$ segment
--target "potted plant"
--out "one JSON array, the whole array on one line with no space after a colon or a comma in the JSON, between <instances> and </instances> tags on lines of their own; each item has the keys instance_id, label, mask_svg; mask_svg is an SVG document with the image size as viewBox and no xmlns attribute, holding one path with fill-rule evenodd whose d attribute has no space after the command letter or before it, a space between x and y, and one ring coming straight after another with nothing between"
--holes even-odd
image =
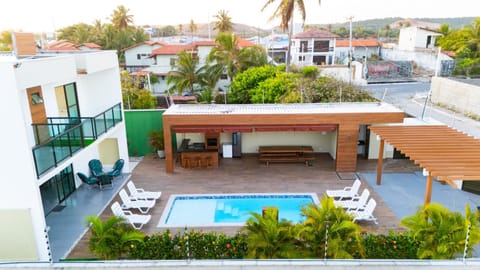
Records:
<instances>
[{"instance_id":1,"label":"potted plant","mask_svg":"<svg viewBox=\"0 0 480 270\"><path fill-rule=\"evenodd\" d=\"M157 152L157 153L160 158L164 158L165 157L164 146L164 135L163 130L158 130L160 131L154 131L150 132L148 140L149 140L149 143L153 149L154 148Z\"/></svg>"}]
</instances>

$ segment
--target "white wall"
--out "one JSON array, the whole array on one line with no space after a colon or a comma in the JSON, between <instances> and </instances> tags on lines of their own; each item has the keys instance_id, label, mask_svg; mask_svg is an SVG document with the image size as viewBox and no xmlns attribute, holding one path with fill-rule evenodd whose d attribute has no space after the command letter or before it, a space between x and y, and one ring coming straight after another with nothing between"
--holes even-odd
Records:
<instances>
[{"instance_id":1,"label":"white wall","mask_svg":"<svg viewBox=\"0 0 480 270\"><path fill-rule=\"evenodd\" d=\"M252 132L250 133L241 133L242 139L241 138L242 147L242 153L258 153L258 147L262 145L311 145L315 152L324 153L328 153L334 158L336 154L336 132L325 132L325 135L320 132ZM177 143L179 147L183 139L190 139L190 143L200 142L204 142L204 133L179 133L177 136ZM232 141L231 133L221 133L220 138L220 144L230 142Z\"/></svg>"},{"instance_id":2,"label":"white wall","mask_svg":"<svg viewBox=\"0 0 480 270\"><path fill-rule=\"evenodd\" d=\"M380 142L381 141L377 140L377 136L374 132L370 132L369 142L368 157L370 159L378 159L379 155L379 152ZM385 142L384 147L383 159L384 158L393 158L393 154L394 150L392 146Z\"/></svg>"},{"instance_id":3,"label":"white wall","mask_svg":"<svg viewBox=\"0 0 480 270\"><path fill-rule=\"evenodd\" d=\"M0 148L3 153L0 158L0 168L2 175L0 178L0 209L24 209L30 211L34 237L39 260L44 261L49 261L47 246L44 235L44 231L46 227L42 203L36 177L32 153L28 139L26 135L26 127L23 118L23 113L20 104L21 99L19 93L14 69L12 63L0 63L0 71L2 90L6 93L5 98L9 98L0 107L0 117L3 127L2 140L0 140ZM8 245L8 242L0 240L3 245ZM2 217L0 217L0 225L2 222ZM0 261L2 256L0 253Z\"/></svg>"},{"instance_id":4,"label":"white wall","mask_svg":"<svg viewBox=\"0 0 480 270\"><path fill-rule=\"evenodd\" d=\"M162 46L157 44L152 46L147 44L143 44L129 49L125 51L125 64L128 66L148 66L153 64L154 63L154 59L146 56L141 56L141 59L137 59L137 54L146 54L151 55L153 50L154 50L161 47Z\"/></svg>"},{"instance_id":5,"label":"white wall","mask_svg":"<svg viewBox=\"0 0 480 270\"><path fill-rule=\"evenodd\" d=\"M455 110L465 113L471 113L480 116L480 87L476 85L460 81L452 80L448 78L436 77L432 77L431 90L432 90L431 99L433 103L440 103L455 108Z\"/></svg>"}]
</instances>

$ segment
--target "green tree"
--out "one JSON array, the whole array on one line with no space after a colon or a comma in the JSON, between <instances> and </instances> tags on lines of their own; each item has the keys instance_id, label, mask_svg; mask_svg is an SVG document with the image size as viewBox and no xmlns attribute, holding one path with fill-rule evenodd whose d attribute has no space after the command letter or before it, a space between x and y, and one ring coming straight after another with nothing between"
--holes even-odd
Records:
<instances>
[{"instance_id":1,"label":"green tree","mask_svg":"<svg viewBox=\"0 0 480 270\"><path fill-rule=\"evenodd\" d=\"M414 237L419 243L419 248L417 254L419 259L452 259L462 254L464 250L468 227L470 226L470 237L467 250L470 257L472 254L472 247L480 242L480 229L478 220L479 216L476 212L471 212L467 204L464 218L459 212L452 212L440 204L436 203L430 203L418 210L415 215L406 217L401 220L401 224L409 228L412 232Z\"/></svg>"},{"instance_id":2,"label":"green tree","mask_svg":"<svg viewBox=\"0 0 480 270\"><path fill-rule=\"evenodd\" d=\"M214 17L218 20L214 23L214 30L218 30L220 32L231 32L233 29L233 24L231 20L231 18L228 14L228 11L224 10L220 10Z\"/></svg>"},{"instance_id":3,"label":"green tree","mask_svg":"<svg viewBox=\"0 0 480 270\"><path fill-rule=\"evenodd\" d=\"M289 73L281 72L283 73L278 73L275 77L269 78L259 83L258 87L249 91L251 98L252 103L283 103L284 97L289 95L290 92L295 91L298 74L293 73Z\"/></svg>"},{"instance_id":4,"label":"green tree","mask_svg":"<svg viewBox=\"0 0 480 270\"><path fill-rule=\"evenodd\" d=\"M130 10L125 7L126 6L120 5L118 5L116 10L114 10L110 18L112 24L117 28L122 29L126 29L131 24L133 24L133 15L127 14Z\"/></svg>"},{"instance_id":5,"label":"green tree","mask_svg":"<svg viewBox=\"0 0 480 270\"><path fill-rule=\"evenodd\" d=\"M92 26L84 23L78 23L80 24L76 24L60 29L58 32L58 39L62 39L71 41L72 42L80 44L83 43L92 42L96 42L94 35L93 37L94 30Z\"/></svg>"},{"instance_id":6,"label":"green tree","mask_svg":"<svg viewBox=\"0 0 480 270\"><path fill-rule=\"evenodd\" d=\"M240 49L238 45L238 40L236 35L224 32L216 36L216 45L210 52L207 58L208 62L216 62L216 63L224 66L227 72L230 82L234 78L236 74L240 69L241 65L239 61Z\"/></svg>"},{"instance_id":7,"label":"green tree","mask_svg":"<svg viewBox=\"0 0 480 270\"><path fill-rule=\"evenodd\" d=\"M2 31L0 34L0 51L10 51L11 49L12 43L11 32L9 31Z\"/></svg>"},{"instance_id":8,"label":"green tree","mask_svg":"<svg viewBox=\"0 0 480 270\"><path fill-rule=\"evenodd\" d=\"M150 90L144 88L145 83L143 77L137 76L132 76L125 70L121 72L121 83L123 104L125 109L151 109L155 108L157 102L155 96L152 95Z\"/></svg>"},{"instance_id":9,"label":"green tree","mask_svg":"<svg viewBox=\"0 0 480 270\"><path fill-rule=\"evenodd\" d=\"M91 230L91 235L89 239L88 247L90 251L101 259L107 260L118 259L122 258L122 256L128 253L129 245L135 242L141 242L145 236L143 233L132 228L129 224L125 224L123 219L119 217L113 216L108 219L104 222L97 216L90 216L86 218Z\"/></svg>"},{"instance_id":10,"label":"green tree","mask_svg":"<svg viewBox=\"0 0 480 270\"><path fill-rule=\"evenodd\" d=\"M300 237L304 242L304 248L309 256L317 258L324 258L326 252L327 258L342 259L348 259L358 257L363 257L363 247L360 227L352 221L352 217L346 213L343 208L335 206L333 198L324 196L319 205L313 204L309 204L302 208L302 215L306 217L302 228L299 232ZM328 230L328 244L326 241L327 235Z\"/></svg>"},{"instance_id":11,"label":"green tree","mask_svg":"<svg viewBox=\"0 0 480 270\"><path fill-rule=\"evenodd\" d=\"M264 216L257 213L252 213L252 217L248 219L244 228L243 229L246 233L246 238L248 249L247 257L257 259L268 259L289 258L296 257L297 251L295 244L294 233L294 227L291 222L283 219L283 220L278 221L278 210L270 208L264 212Z\"/></svg>"},{"instance_id":12,"label":"green tree","mask_svg":"<svg viewBox=\"0 0 480 270\"><path fill-rule=\"evenodd\" d=\"M199 69L199 82L202 87L202 91L198 97L198 101L205 103L211 103L214 99L218 92L215 88L223 73L223 66L218 64L212 64L214 65L207 64Z\"/></svg>"},{"instance_id":13,"label":"green tree","mask_svg":"<svg viewBox=\"0 0 480 270\"><path fill-rule=\"evenodd\" d=\"M243 71L249 68L254 67L259 67L268 64L268 58L265 49L260 46L254 46L250 47L242 48L239 53L238 59L239 63L239 71Z\"/></svg>"},{"instance_id":14,"label":"green tree","mask_svg":"<svg viewBox=\"0 0 480 270\"><path fill-rule=\"evenodd\" d=\"M268 78L274 77L280 71L276 68L271 66L265 65L266 66L251 68L246 70L238 74L233 81L230 88L229 97L229 102L239 104L245 104L252 103L250 95L249 90L257 88L260 83Z\"/></svg>"},{"instance_id":15,"label":"green tree","mask_svg":"<svg viewBox=\"0 0 480 270\"><path fill-rule=\"evenodd\" d=\"M301 16L302 24L305 22L306 16L306 11L305 6L303 0L267 0L267 1L261 10L263 11L267 7L274 2L278 2L278 6L274 12L270 19L276 18L280 18L280 27L283 31L288 30L288 46L286 62L286 73L290 72L290 65L291 43L291 39L293 31L293 17L295 9L297 9ZM318 3L321 4L321 0L318 0Z\"/></svg>"},{"instance_id":16,"label":"green tree","mask_svg":"<svg viewBox=\"0 0 480 270\"><path fill-rule=\"evenodd\" d=\"M200 81L200 72L197 66L198 62L198 58L194 57L191 53L184 51L178 54L178 61L176 65L173 70L168 73L167 78L167 84L172 86L167 90L171 93L177 93L178 95L182 95L183 91L187 90L193 93L194 91L194 85Z\"/></svg>"}]
</instances>

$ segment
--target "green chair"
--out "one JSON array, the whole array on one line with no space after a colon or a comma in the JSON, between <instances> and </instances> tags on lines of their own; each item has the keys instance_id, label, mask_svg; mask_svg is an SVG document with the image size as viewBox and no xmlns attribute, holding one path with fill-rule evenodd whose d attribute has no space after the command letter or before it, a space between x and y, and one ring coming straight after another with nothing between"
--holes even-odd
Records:
<instances>
[{"instance_id":1,"label":"green chair","mask_svg":"<svg viewBox=\"0 0 480 270\"><path fill-rule=\"evenodd\" d=\"M113 167L111 171L110 171L105 174L113 177L116 177L120 175L122 170L124 166L124 160L122 159L120 159L115 162Z\"/></svg>"},{"instance_id":2,"label":"green chair","mask_svg":"<svg viewBox=\"0 0 480 270\"><path fill-rule=\"evenodd\" d=\"M80 172L76 173L81 180L81 181L89 186L98 186L100 184L98 179L97 178L93 176L89 177L84 174Z\"/></svg>"},{"instance_id":3,"label":"green chair","mask_svg":"<svg viewBox=\"0 0 480 270\"><path fill-rule=\"evenodd\" d=\"M99 184L102 189L104 185L108 185L113 186L112 181L114 176L106 174L103 170L103 166L100 160L96 159L93 159L89 161L88 165L93 176L94 176L99 180Z\"/></svg>"}]
</instances>

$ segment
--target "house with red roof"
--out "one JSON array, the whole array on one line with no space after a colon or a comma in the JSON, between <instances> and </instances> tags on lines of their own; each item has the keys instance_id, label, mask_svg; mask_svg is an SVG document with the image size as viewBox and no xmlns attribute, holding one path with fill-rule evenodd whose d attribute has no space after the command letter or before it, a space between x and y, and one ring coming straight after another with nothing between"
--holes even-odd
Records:
<instances>
[{"instance_id":1,"label":"house with red roof","mask_svg":"<svg viewBox=\"0 0 480 270\"><path fill-rule=\"evenodd\" d=\"M123 50L125 57L125 64L124 68L130 71L135 71L144 68L148 67L153 64L154 64L154 60L151 56L153 51L163 46L168 45L166 43L157 41L145 41L131 46L124 49Z\"/></svg>"},{"instance_id":2,"label":"house with red roof","mask_svg":"<svg viewBox=\"0 0 480 270\"><path fill-rule=\"evenodd\" d=\"M79 51L96 50L100 50L102 49L100 45L93 43L85 43L79 44L66 40L58 40L48 44L46 50L49 51Z\"/></svg>"},{"instance_id":3,"label":"house with red roof","mask_svg":"<svg viewBox=\"0 0 480 270\"><path fill-rule=\"evenodd\" d=\"M380 44L377 39L352 39L351 43L352 55L354 60L360 60L365 58L368 59L374 54L379 55L380 53ZM343 39L341 40L336 40L335 47L335 58L336 58L335 62L340 63L348 63L348 52L350 48L350 39Z\"/></svg>"},{"instance_id":4,"label":"house with red roof","mask_svg":"<svg viewBox=\"0 0 480 270\"><path fill-rule=\"evenodd\" d=\"M291 55L291 63L299 66L326 65L335 65L335 43L338 36L325 30L313 29L308 30L297 34L292 37L292 43L290 55Z\"/></svg>"}]
</instances>

